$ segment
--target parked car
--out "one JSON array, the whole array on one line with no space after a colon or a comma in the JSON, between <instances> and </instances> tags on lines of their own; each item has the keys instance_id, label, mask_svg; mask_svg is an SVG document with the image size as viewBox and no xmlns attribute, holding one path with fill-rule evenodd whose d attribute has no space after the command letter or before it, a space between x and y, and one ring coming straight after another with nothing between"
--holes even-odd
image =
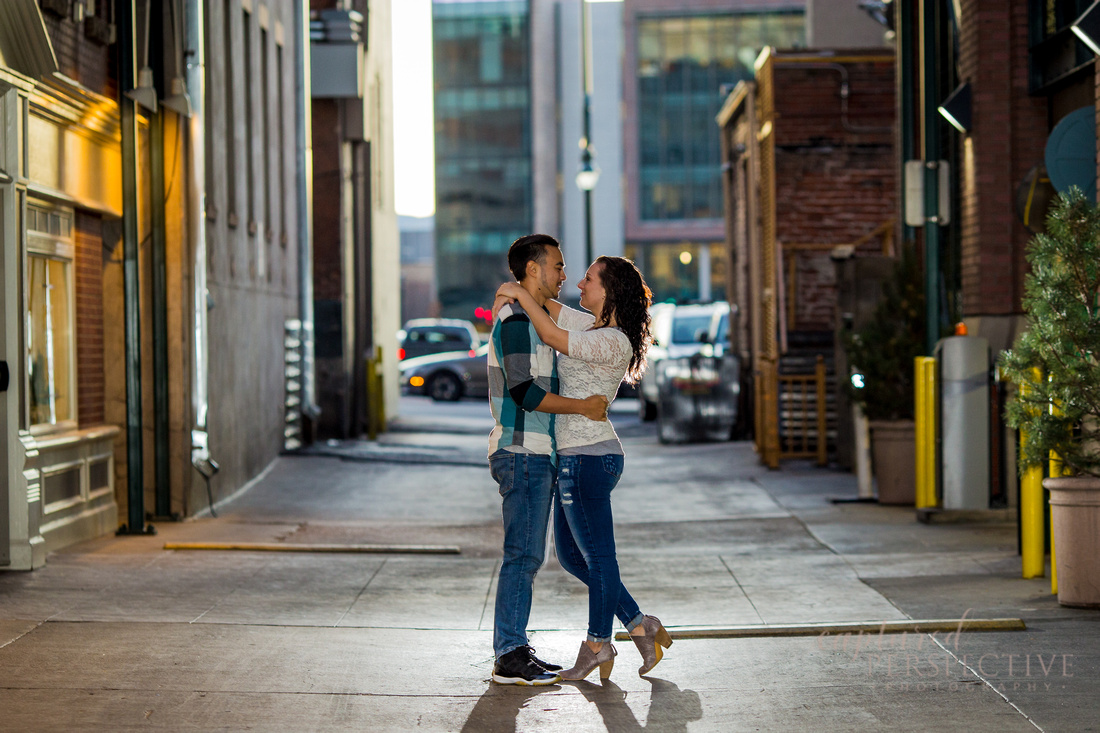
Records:
<instances>
[{"instance_id":1,"label":"parked car","mask_svg":"<svg viewBox=\"0 0 1100 733\"><path fill-rule=\"evenodd\" d=\"M474 352L481 346L481 338L471 322L460 319L423 318L409 320L398 333L399 350L398 355L399 361L432 354L461 351Z\"/></svg>"},{"instance_id":2,"label":"parked car","mask_svg":"<svg viewBox=\"0 0 1100 733\"><path fill-rule=\"evenodd\" d=\"M437 401L457 401L464 397L475 397L484 398L488 396L487 354L491 344L485 343L472 352L453 352L423 356L406 359L399 364L403 394L426 395Z\"/></svg>"},{"instance_id":3,"label":"parked car","mask_svg":"<svg viewBox=\"0 0 1100 733\"><path fill-rule=\"evenodd\" d=\"M729 304L723 300L711 303L687 305L656 304L650 308L654 341L647 354L647 368L640 383L639 394L639 416L644 421L654 420L657 415L657 366L662 359L688 357L699 352L705 344L710 344L723 352L729 348Z\"/></svg>"}]
</instances>

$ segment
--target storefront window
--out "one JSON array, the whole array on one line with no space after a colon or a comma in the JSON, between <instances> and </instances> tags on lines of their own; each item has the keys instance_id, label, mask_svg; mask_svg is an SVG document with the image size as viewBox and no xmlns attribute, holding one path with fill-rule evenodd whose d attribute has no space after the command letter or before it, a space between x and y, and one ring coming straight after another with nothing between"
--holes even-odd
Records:
<instances>
[{"instance_id":1,"label":"storefront window","mask_svg":"<svg viewBox=\"0 0 1100 733\"><path fill-rule=\"evenodd\" d=\"M76 422L75 380L75 354L72 265L72 212L28 205L27 227L28 231L27 330L26 336L30 421L33 428L63 427Z\"/></svg>"}]
</instances>

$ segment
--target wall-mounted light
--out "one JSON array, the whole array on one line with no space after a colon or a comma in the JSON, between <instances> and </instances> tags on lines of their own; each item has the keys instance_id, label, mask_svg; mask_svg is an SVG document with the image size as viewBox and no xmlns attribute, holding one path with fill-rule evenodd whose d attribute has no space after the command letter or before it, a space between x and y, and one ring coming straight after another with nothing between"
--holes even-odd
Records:
<instances>
[{"instance_id":1,"label":"wall-mounted light","mask_svg":"<svg viewBox=\"0 0 1100 733\"><path fill-rule=\"evenodd\" d=\"M1100 56L1100 0L1097 0L1075 20L1071 26L1072 32L1095 54Z\"/></svg>"},{"instance_id":2,"label":"wall-mounted light","mask_svg":"<svg viewBox=\"0 0 1100 733\"><path fill-rule=\"evenodd\" d=\"M126 96L132 99L151 113L157 112L157 92L154 85L153 71L150 67L146 66L139 71L138 78L138 83L136 87L129 91L125 92Z\"/></svg>"},{"instance_id":3,"label":"wall-mounted light","mask_svg":"<svg viewBox=\"0 0 1100 733\"><path fill-rule=\"evenodd\" d=\"M961 133L965 134L970 130L972 119L971 109L972 107L971 90L969 82L963 82L938 108L939 113L954 127Z\"/></svg>"}]
</instances>

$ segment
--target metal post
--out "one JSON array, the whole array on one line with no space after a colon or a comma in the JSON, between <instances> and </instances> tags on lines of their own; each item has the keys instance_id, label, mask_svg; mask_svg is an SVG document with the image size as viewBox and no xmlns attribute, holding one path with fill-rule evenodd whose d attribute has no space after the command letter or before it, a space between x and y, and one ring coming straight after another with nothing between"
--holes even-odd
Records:
<instances>
[{"instance_id":1,"label":"metal post","mask_svg":"<svg viewBox=\"0 0 1100 733\"><path fill-rule=\"evenodd\" d=\"M152 117L150 151L151 182L150 199L152 273L153 389L154 403L155 517L166 518L171 515L169 476L169 419L168 386L166 227L164 165L164 111L159 111Z\"/></svg>"},{"instance_id":2,"label":"metal post","mask_svg":"<svg viewBox=\"0 0 1100 733\"><path fill-rule=\"evenodd\" d=\"M823 355L817 355L815 371L816 407L817 429L817 462L819 466L826 466L828 462L827 457L827 419L826 396L826 365Z\"/></svg>"},{"instance_id":3,"label":"metal post","mask_svg":"<svg viewBox=\"0 0 1100 733\"><path fill-rule=\"evenodd\" d=\"M583 84L584 90L583 101L582 154L582 171L592 170L592 153L590 131L590 115L591 97L593 88L591 63L589 55L590 49L590 35L589 8L586 0L581 0L581 47ZM587 186L584 190L585 227L585 269L593 262L593 233L592 188Z\"/></svg>"},{"instance_id":4,"label":"metal post","mask_svg":"<svg viewBox=\"0 0 1100 733\"><path fill-rule=\"evenodd\" d=\"M134 88L136 63L135 52L135 13L134 0L118 2L118 23L119 37L118 64L123 204L122 224L124 297L124 356L125 366L128 523L119 530L119 534L145 534L142 440L142 416L139 261L137 157L138 132L136 102L125 94Z\"/></svg>"},{"instance_id":5,"label":"metal post","mask_svg":"<svg viewBox=\"0 0 1100 733\"><path fill-rule=\"evenodd\" d=\"M939 195L939 162L940 158L937 69L937 50L938 26L935 0L921 0L922 16L920 28L921 36L921 81L924 173L925 255L926 354L931 355L938 340L939 328L940 213L938 209Z\"/></svg>"},{"instance_id":6,"label":"metal post","mask_svg":"<svg viewBox=\"0 0 1100 733\"><path fill-rule=\"evenodd\" d=\"M914 0L894 0L894 13L896 28L897 50L897 77L899 81L898 110L898 118L901 156L900 161L902 169L898 171L900 181L904 181L904 166L907 161L914 160L917 156L916 133L913 124L915 102L914 97L914 47L918 39L911 26L912 10ZM904 223L902 216L902 240L904 244L912 243L915 238L915 229Z\"/></svg>"},{"instance_id":7,"label":"metal post","mask_svg":"<svg viewBox=\"0 0 1100 733\"><path fill-rule=\"evenodd\" d=\"M936 493L936 438L937 422L936 401L937 391L936 372L937 360L932 357L916 357L915 362L915 383L916 497L915 506L917 510L935 508L938 504Z\"/></svg>"},{"instance_id":8,"label":"metal post","mask_svg":"<svg viewBox=\"0 0 1100 733\"><path fill-rule=\"evenodd\" d=\"M295 72L295 88L296 180L296 217L297 221L299 312L302 328L302 415L312 425L321 410L316 404L316 392L314 350L314 321L312 249L312 136L309 40L309 21L310 3L305 0L295 0L294 32L296 57ZM311 439L311 431L303 431L303 440L308 443Z\"/></svg>"},{"instance_id":9,"label":"metal post","mask_svg":"<svg viewBox=\"0 0 1100 733\"><path fill-rule=\"evenodd\" d=\"M1022 562L1022 578L1042 577L1045 573L1044 520L1042 478L1042 467L1032 466L1026 470L1020 478L1020 538ZM1019 435L1021 450L1030 437L1024 430L1020 430ZM1017 387L1025 394L1031 389L1030 384L1022 384ZM1034 370L1033 378L1037 381L1042 378L1038 370Z\"/></svg>"}]
</instances>

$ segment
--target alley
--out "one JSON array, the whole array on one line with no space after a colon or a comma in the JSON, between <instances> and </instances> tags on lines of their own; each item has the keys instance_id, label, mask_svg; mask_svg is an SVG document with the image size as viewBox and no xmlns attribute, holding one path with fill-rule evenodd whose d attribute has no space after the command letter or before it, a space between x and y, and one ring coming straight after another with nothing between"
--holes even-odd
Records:
<instances>
[{"instance_id":1,"label":"alley","mask_svg":"<svg viewBox=\"0 0 1100 733\"><path fill-rule=\"evenodd\" d=\"M53 554L41 571L0 575L0 707L7 730L426 730L717 731L744 730L1095 730L1099 719L1100 631L1093 614L1059 607L1045 580L1020 581L1012 523L918 525L910 508L831 503L829 498L855 495L852 475L790 463L774 473L760 467L749 443L664 446L624 408L615 413L629 457L616 497L619 553L625 582L647 611L659 615L671 630L941 618L1023 618L1027 631L923 635L822 635L678 640L650 678L636 676L637 652L624 641L611 680L526 689L490 684L493 585L500 554L499 502L483 461L487 417L480 401L450 406L449 417L432 413L433 406L405 398L404 416L379 442L317 445L311 455L283 456L260 480L218 510L218 517L158 526L156 537L102 538ZM551 557L536 581L531 640L542 657L565 662L584 632L586 593ZM459 554L165 551L164 543L187 541L459 547Z\"/></svg>"}]
</instances>

